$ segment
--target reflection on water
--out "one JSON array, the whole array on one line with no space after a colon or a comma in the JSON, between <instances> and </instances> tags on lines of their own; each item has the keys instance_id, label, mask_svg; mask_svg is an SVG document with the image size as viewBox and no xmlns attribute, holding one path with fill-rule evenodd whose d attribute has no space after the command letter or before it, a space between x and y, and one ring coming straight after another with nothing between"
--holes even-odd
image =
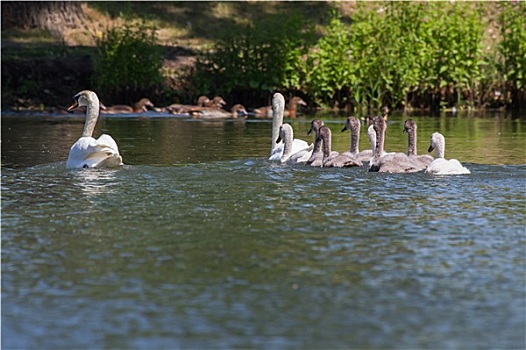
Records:
<instances>
[{"instance_id":1,"label":"reflection on water","mask_svg":"<svg viewBox=\"0 0 526 350\"><path fill-rule=\"evenodd\" d=\"M115 175L116 169L95 169L91 171L74 171L74 176L72 180L73 186L78 186L81 190L83 195L86 197L94 196L103 194L111 194L114 190L116 183Z\"/></svg>"},{"instance_id":2,"label":"reflection on water","mask_svg":"<svg viewBox=\"0 0 526 350\"><path fill-rule=\"evenodd\" d=\"M264 160L270 147L268 122L214 123L210 125L182 120L105 119L98 132L108 132L116 138L128 165L114 170L64 170L68 149L80 131L83 121L30 122L23 132L6 133L5 127L18 128L14 120L2 125L2 348L508 348L525 348L525 185L526 167L520 158L524 133L520 122L509 120L456 121L421 118L418 133L436 129L452 136L446 155L466 161L472 175L439 177L422 174L368 174L365 169L318 169L284 166ZM473 152L490 135L495 135L499 124L502 142L496 149L512 148L512 155ZM392 150L406 147L400 120L392 120L388 127ZM347 148L349 134L337 132L340 120L329 120L338 150ZM299 136L309 128L307 119L292 122ZM466 134L454 134L458 123L464 123ZM461 143L470 150L459 153L455 145ZM427 140L420 136L419 149L423 151Z\"/></svg>"},{"instance_id":3,"label":"reflection on water","mask_svg":"<svg viewBox=\"0 0 526 350\"><path fill-rule=\"evenodd\" d=\"M131 165L167 165L264 157L269 153L270 146L271 122L267 120L242 120L207 122L177 118L114 118L105 116L100 118L95 134L108 133L116 140L125 163ZM412 117L418 124L417 148L420 153L427 153L430 136L435 131L441 132L446 138L446 158L458 158L461 162L484 164L526 164L526 131L523 118L515 119L505 115L480 118L444 115L440 117ZM66 160L70 147L80 136L83 124L83 118L12 116L2 116L2 166L20 167L57 162ZM395 115L388 120L386 143L386 150L405 152L407 148L407 135L402 133L405 116ZM350 148L349 132L341 133L345 117L337 118L318 114L332 130L333 148L341 152ZM288 121L292 124L296 138L312 141L306 134L310 127L311 116ZM360 150L370 149L365 126L361 127Z\"/></svg>"}]
</instances>

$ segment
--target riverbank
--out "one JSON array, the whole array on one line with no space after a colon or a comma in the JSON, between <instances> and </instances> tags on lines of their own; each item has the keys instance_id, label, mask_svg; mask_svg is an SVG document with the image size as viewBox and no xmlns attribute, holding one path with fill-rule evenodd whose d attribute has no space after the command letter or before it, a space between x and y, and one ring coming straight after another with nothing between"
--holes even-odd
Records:
<instances>
[{"instance_id":1,"label":"riverbank","mask_svg":"<svg viewBox=\"0 0 526 350\"><path fill-rule=\"evenodd\" d=\"M507 71L500 67L498 61L488 64L486 53L472 60L468 50L450 45L427 51L429 68L422 69L419 62L423 59L410 54L400 58L396 52L408 44L395 33L383 39L366 35L375 47L371 53L365 53L359 48L360 38L343 47L351 47L354 53L345 51L341 58L326 48L320 51L321 39L330 42L330 31L340 27L331 27L331 11L336 11L343 26L343 33L351 33L350 26L360 21L375 24L374 18L400 16L404 23L395 20L384 29L394 29L415 23L406 16L415 14L421 24L426 23L422 15L430 15L429 9L423 11L388 5L389 16L385 15L384 3L367 4L359 3L362 13L356 12L357 3L302 2L293 6L285 2L125 3L88 2L81 5L85 19L81 24L70 28L66 26L57 31L40 31L32 29L4 29L4 21L2 28L2 109L29 110L44 110L69 104L71 95L79 90L95 86L93 76L96 53L95 39L101 35L105 29L134 20L142 20L157 28L156 35L163 50L163 87L148 97L160 105L175 103L194 103L197 94L220 94L249 107L267 99L270 91L278 89L286 94L299 93L311 106L352 106L356 104L410 106L414 108L488 108L520 107L525 100L524 88L518 91L516 81L500 75ZM303 50L301 61L284 63L295 69L285 82L280 74L265 76L263 72L269 69L262 63L250 66L250 62L232 62L238 59L234 51L223 63L233 67L218 66L217 71L204 72L209 76L200 75L200 87L192 86L191 79L197 55L204 52L219 40L221 31L243 36L262 23L275 23L300 15L303 30L309 24L315 37L308 42L302 42ZM483 20L472 28L464 25L463 32L446 34L441 40L450 44L458 33L473 33L485 26L482 36L475 40L482 40L487 50L498 47L501 33L497 24L499 4L469 5L477 14L486 13ZM267 55L265 48L273 45L260 40L260 44L247 53L247 57ZM232 72L246 72L221 76L221 70L240 66ZM377 59L372 68L370 56L381 51L382 61ZM360 61L354 56L350 66L348 57L361 54L365 57ZM129 103L132 101L103 101L107 104ZM436 36L432 33L424 34L418 29L423 39ZM343 60L336 70L332 61ZM455 50L463 50L464 57L457 53L450 57ZM391 42L387 51L381 42ZM295 55L293 47L286 47L291 51L284 53ZM228 49L228 45L214 47L220 50ZM434 24L434 29L451 26ZM438 22L442 19L432 17L431 22ZM476 48L478 44L469 43L470 47ZM456 15L464 12L452 9ZM275 59L266 59L271 64Z\"/></svg>"}]
</instances>

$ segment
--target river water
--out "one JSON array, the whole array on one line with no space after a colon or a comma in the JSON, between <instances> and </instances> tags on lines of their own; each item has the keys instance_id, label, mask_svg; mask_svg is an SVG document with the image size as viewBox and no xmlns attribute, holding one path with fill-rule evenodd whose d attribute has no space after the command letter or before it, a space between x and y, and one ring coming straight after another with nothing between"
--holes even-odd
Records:
<instances>
[{"instance_id":1,"label":"river water","mask_svg":"<svg viewBox=\"0 0 526 350\"><path fill-rule=\"evenodd\" d=\"M435 177L424 174L389 174L367 173L366 168L326 169L282 165L268 162L271 122L251 120L204 122L179 118L135 117L101 117L95 133L109 133L117 140L126 166L115 170L65 170L69 148L80 135L84 117L2 115L2 349L193 348L525 348L526 120L499 114L482 116L417 116L419 153L426 153L431 132L439 131L446 136L446 158L458 158L473 174ZM407 140L402 131L404 117L395 115L388 122L386 150L404 151ZM333 148L341 152L349 148L349 133L340 133L345 117L317 115L333 130ZM310 118L291 120L297 137L307 140ZM362 128L360 146L367 149L366 133Z\"/></svg>"}]
</instances>

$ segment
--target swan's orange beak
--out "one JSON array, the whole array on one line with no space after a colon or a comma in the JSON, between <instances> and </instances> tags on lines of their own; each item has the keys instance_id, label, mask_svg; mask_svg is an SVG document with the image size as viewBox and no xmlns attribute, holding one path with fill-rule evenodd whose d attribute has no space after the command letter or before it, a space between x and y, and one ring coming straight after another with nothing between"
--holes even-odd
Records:
<instances>
[{"instance_id":1,"label":"swan's orange beak","mask_svg":"<svg viewBox=\"0 0 526 350\"><path fill-rule=\"evenodd\" d=\"M78 104L78 100L75 99L75 102L66 110L69 111L70 111L79 107Z\"/></svg>"}]
</instances>

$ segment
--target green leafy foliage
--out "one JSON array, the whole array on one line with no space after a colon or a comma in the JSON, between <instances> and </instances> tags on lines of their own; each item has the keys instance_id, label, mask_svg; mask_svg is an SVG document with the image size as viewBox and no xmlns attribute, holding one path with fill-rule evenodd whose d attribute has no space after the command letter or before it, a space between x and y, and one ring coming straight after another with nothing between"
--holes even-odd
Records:
<instances>
[{"instance_id":1,"label":"green leafy foliage","mask_svg":"<svg viewBox=\"0 0 526 350\"><path fill-rule=\"evenodd\" d=\"M352 58L350 48L350 39L347 30L338 18L334 11L331 15L332 18L327 29L327 34L319 40L314 50L309 55L306 63L307 67L307 84L309 91L313 96L316 101L337 103L342 104L346 103L354 80Z\"/></svg>"},{"instance_id":2,"label":"green leafy foliage","mask_svg":"<svg viewBox=\"0 0 526 350\"><path fill-rule=\"evenodd\" d=\"M252 22L242 30L225 32L212 47L199 55L193 72L185 83L184 100L194 100L199 95L221 95L228 99L235 98L249 104L267 101L271 92L276 90L291 94L301 93L319 105L332 107L350 105L356 109L376 109L384 105L401 108L422 107L440 108L453 106L469 108L495 105L495 91L502 90L514 100L526 86L526 6L524 2L504 2L497 6L500 12L497 17L502 41L494 50L484 50L484 31L488 26L484 14L488 7L482 2L379 2L375 7L365 2L358 2L348 25L334 9L329 14L329 23L317 41L313 40L314 29L298 16L275 16ZM98 42L99 57L96 68L95 84L109 96L124 100L137 97L137 91L150 91L161 84L161 57L155 46L155 31L142 25L108 30ZM182 72L170 72L170 78Z\"/></svg>"},{"instance_id":3,"label":"green leafy foliage","mask_svg":"<svg viewBox=\"0 0 526 350\"><path fill-rule=\"evenodd\" d=\"M499 17L500 31L502 39L499 46L499 50L502 56L501 63L498 67L502 73L505 84L505 88L510 94L517 95L521 90L523 94L526 87L526 3L522 2L501 2L502 11Z\"/></svg>"},{"instance_id":4,"label":"green leafy foliage","mask_svg":"<svg viewBox=\"0 0 526 350\"><path fill-rule=\"evenodd\" d=\"M309 90L321 104L346 104L348 97L355 107L376 108L383 104L408 107L415 92L436 96L438 100L433 102L437 105L451 95L455 95L455 100L462 100L466 96L473 105L474 93L482 77L481 70L485 62L482 51L483 24L477 11L470 8L471 4L400 2L389 2L377 12L372 12L364 3L360 5L350 28L345 27L334 13L325 36L319 40L308 60L310 72Z\"/></svg>"},{"instance_id":5,"label":"green leafy foliage","mask_svg":"<svg viewBox=\"0 0 526 350\"><path fill-rule=\"evenodd\" d=\"M241 33L228 33L214 45L212 49L199 56L196 63L196 69L192 79L196 95L205 94L220 94L224 96L229 96L237 91L252 92L251 99L267 99L269 92L277 89L300 90L304 79L302 57L306 53L308 37L312 34L308 30L304 33L302 20L299 15L262 22L256 22Z\"/></svg>"},{"instance_id":6,"label":"green leafy foliage","mask_svg":"<svg viewBox=\"0 0 526 350\"><path fill-rule=\"evenodd\" d=\"M131 103L146 95L154 93L160 86L163 80L160 70L162 66L162 52L156 44L155 29L141 23L135 24L131 23L121 28L110 28L97 39L97 56L95 62L93 82L97 90L101 95L110 100Z\"/></svg>"}]
</instances>

